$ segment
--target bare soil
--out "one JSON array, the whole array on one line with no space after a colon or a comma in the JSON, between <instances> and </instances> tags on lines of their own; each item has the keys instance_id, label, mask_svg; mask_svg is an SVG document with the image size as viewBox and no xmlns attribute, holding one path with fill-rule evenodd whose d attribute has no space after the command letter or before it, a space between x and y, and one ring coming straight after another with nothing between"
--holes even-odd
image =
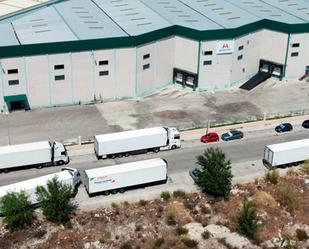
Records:
<instances>
[{"instance_id":1,"label":"bare soil","mask_svg":"<svg viewBox=\"0 0 309 249\"><path fill-rule=\"evenodd\" d=\"M236 220L244 199L249 199L255 204L258 216L261 222L261 227L258 233L257 240L251 241L253 248L281 248L278 241L282 241L286 237L297 241L296 228L302 228L309 236L309 185L305 181L309 176L301 173L291 173L279 179L276 185L264 180L259 180L254 183L234 186L231 196L228 200L214 198L201 193L186 194L181 192L172 194L169 200L158 199L150 201L141 201L137 203L131 203L125 202L120 205L113 204L111 208L98 209L91 212L79 212L72 218L70 223L63 225L55 225L42 219L36 221L30 226L14 232L10 232L4 229L3 225L0 225L0 249L7 249L88 249L117 249L153 249L160 248L164 249L207 248L231 248L224 239L217 239L212 237L206 238L196 235L200 240L196 246L192 245L189 237L194 231L187 232L178 228L187 227L193 227L197 224L201 224L204 229L211 223L229 228L231 232L236 232ZM298 203L297 208L289 210L287 206L280 204L277 193L277 187L286 184L295 190ZM298 241L298 248L309 249L309 240L305 241Z\"/></svg>"}]
</instances>

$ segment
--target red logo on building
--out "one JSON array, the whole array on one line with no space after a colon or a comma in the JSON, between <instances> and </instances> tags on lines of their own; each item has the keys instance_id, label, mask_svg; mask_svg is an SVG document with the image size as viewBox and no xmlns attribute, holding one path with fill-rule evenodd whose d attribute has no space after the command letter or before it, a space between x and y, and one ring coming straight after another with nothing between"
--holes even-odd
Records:
<instances>
[{"instance_id":1,"label":"red logo on building","mask_svg":"<svg viewBox=\"0 0 309 249\"><path fill-rule=\"evenodd\" d=\"M228 50L229 46L228 43L224 43L222 47L223 49L227 48Z\"/></svg>"}]
</instances>

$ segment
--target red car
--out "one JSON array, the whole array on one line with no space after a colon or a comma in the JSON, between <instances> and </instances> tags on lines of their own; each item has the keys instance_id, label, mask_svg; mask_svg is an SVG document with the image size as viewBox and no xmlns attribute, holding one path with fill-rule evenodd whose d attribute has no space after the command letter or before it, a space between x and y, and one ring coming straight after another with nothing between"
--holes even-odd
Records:
<instances>
[{"instance_id":1,"label":"red car","mask_svg":"<svg viewBox=\"0 0 309 249\"><path fill-rule=\"evenodd\" d=\"M219 141L219 135L215 132L210 132L202 136L200 140L204 143L213 142Z\"/></svg>"}]
</instances>

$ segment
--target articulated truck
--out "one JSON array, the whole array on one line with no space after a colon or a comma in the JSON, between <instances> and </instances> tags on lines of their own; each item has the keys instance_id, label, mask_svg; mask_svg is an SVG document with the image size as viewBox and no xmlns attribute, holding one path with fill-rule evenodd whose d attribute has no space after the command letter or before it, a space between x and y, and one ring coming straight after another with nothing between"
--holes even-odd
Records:
<instances>
[{"instance_id":1,"label":"articulated truck","mask_svg":"<svg viewBox=\"0 0 309 249\"><path fill-rule=\"evenodd\" d=\"M296 165L306 160L309 160L309 139L301 139L303 140L299 140L270 145L265 146L264 153L263 163L267 166L270 167L287 166L292 165Z\"/></svg>"},{"instance_id":2,"label":"articulated truck","mask_svg":"<svg viewBox=\"0 0 309 249\"><path fill-rule=\"evenodd\" d=\"M72 168L68 168L64 167L66 168L62 168L60 172L47 175L27 180L8 185L0 187L0 199L8 193L24 191L28 197L32 205L35 205L39 203L35 194L37 186L40 186L47 187L47 183L55 177L61 182L68 185L72 186L72 188L77 188L77 187L80 182L80 175L78 171L78 170Z\"/></svg>"},{"instance_id":3,"label":"articulated truck","mask_svg":"<svg viewBox=\"0 0 309 249\"><path fill-rule=\"evenodd\" d=\"M87 192L90 197L96 194L101 193L105 195L110 193L115 194L118 192L122 193L128 188L143 186L147 184L162 183L166 183L167 179L167 170L168 166L167 162L163 159L157 158L158 159L153 159L110 166L87 170L85 170L85 180L84 184Z\"/></svg>"},{"instance_id":4,"label":"articulated truck","mask_svg":"<svg viewBox=\"0 0 309 249\"><path fill-rule=\"evenodd\" d=\"M94 147L95 153L98 159L111 157L112 158L125 156L129 156L130 154L145 153L148 151L158 152L161 150L166 150L180 148L180 132L176 128L164 127L157 127L153 128L150 128L128 131L99 135L94 136Z\"/></svg>"},{"instance_id":5,"label":"articulated truck","mask_svg":"<svg viewBox=\"0 0 309 249\"><path fill-rule=\"evenodd\" d=\"M36 166L38 169L44 166L55 165L61 165L69 163L69 157L66 150L65 146L61 143L53 141L43 141L39 142L29 143L24 144L12 145L4 146L0 147L0 172L8 173L10 169L23 167L28 166Z\"/></svg>"}]
</instances>

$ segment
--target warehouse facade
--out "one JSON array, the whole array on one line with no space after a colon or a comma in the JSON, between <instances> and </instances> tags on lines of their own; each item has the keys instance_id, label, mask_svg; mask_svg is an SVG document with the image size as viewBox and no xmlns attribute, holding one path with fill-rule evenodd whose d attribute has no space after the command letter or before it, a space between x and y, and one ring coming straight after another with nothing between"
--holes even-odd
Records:
<instances>
[{"instance_id":1,"label":"warehouse facade","mask_svg":"<svg viewBox=\"0 0 309 249\"><path fill-rule=\"evenodd\" d=\"M0 38L0 106L2 110L25 109L87 103L145 96L157 90L172 84L180 84L198 91L228 89L242 84L261 71L267 72L271 75L283 79L305 79L309 73L309 0L270 0L266 2L261 0L240 1L236 3L231 0L63 0L57 1L46 1L37 6L3 16L0 22Z\"/></svg>"}]
</instances>

